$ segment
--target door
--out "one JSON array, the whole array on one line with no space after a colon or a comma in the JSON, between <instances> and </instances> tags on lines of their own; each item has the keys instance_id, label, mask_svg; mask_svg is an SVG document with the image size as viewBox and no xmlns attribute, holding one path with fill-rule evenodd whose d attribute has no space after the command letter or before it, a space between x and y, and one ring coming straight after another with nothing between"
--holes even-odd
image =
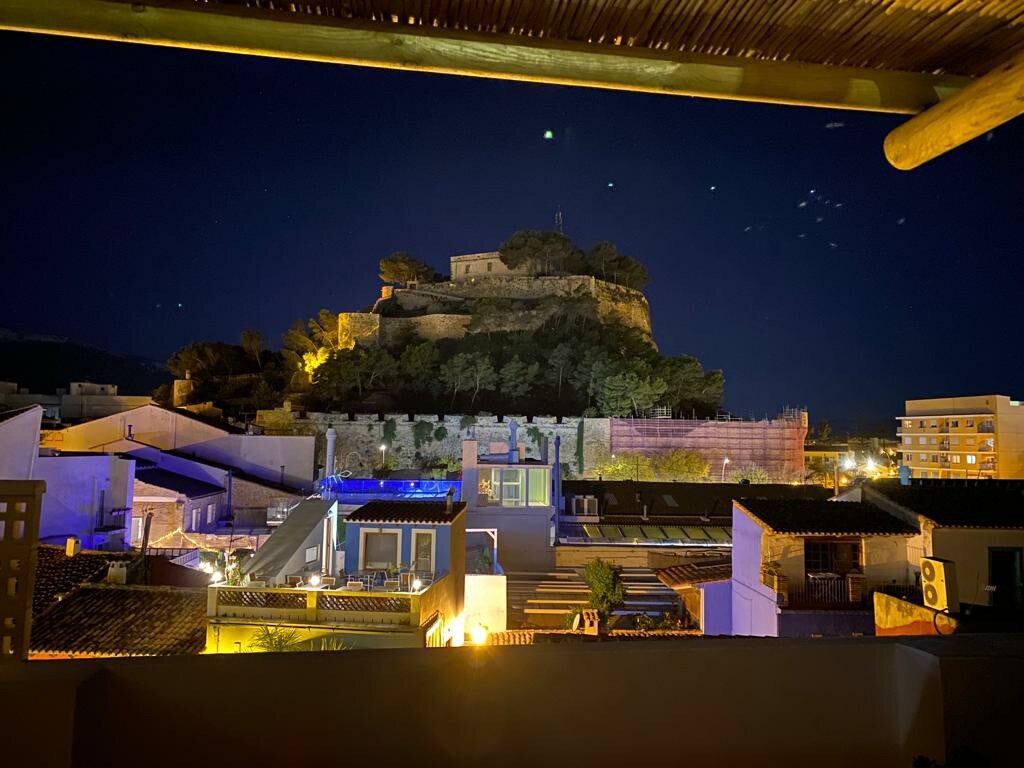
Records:
<instances>
[{"instance_id":1,"label":"door","mask_svg":"<svg viewBox=\"0 0 1024 768\"><path fill-rule=\"evenodd\" d=\"M434 534L430 531L413 531L413 562L412 566L414 571L432 572L434 569L433 562Z\"/></svg>"},{"instance_id":2,"label":"door","mask_svg":"<svg viewBox=\"0 0 1024 768\"><path fill-rule=\"evenodd\" d=\"M991 599L992 606L999 608L1013 608L1022 606L1022 593L1024 593L1024 569L1022 569L1022 560L1024 560L1024 549L1020 548L989 548L989 586L994 589Z\"/></svg>"}]
</instances>

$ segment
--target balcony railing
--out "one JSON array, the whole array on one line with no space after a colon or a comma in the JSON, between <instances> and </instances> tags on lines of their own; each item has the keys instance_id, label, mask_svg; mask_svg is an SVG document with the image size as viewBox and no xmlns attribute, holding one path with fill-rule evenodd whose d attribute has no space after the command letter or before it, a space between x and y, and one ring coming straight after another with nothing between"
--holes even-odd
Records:
<instances>
[{"instance_id":1,"label":"balcony railing","mask_svg":"<svg viewBox=\"0 0 1024 768\"><path fill-rule=\"evenodd\" d=\"M881 592L912 601L921 601L921 587L909 583L866 581L862 574L852 573L845 576L808 574L803 582L791 582L782 589L777 589L778 601L781 607L797 610L866 610L871 609L874 591Z\"/></svg>"},{"instance_id":2,"label":"balcony railing","mask_svg":"<svg viewBox=\"0 0 1024 768\"><path fill-rule=\"evenodd\" d=\"M980 424L977 428L977 432L988 433L994 433L995 431L994 424Z\"/></svg>"},{"instance_id":3,"label":"balcony railing","mask_svg":"<svg viewBox=\"0 0 1024 768\"><path fill-rule=\"evenodd\" d=\"M299 622L313 624L340 624L417 626L421 597L429 590L438 587L439 581L418 592L372 592L338 589L237 587L218 585L210 587L207 614L212 619L254 620L265 622Z\"/></svg>"}]
</instances>

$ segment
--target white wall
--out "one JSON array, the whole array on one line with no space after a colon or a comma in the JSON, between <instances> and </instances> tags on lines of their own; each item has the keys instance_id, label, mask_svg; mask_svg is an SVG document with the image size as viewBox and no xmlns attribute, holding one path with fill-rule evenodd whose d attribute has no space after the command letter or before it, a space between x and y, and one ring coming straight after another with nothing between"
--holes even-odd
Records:
<instances>
[{"instance_id":1,"label":"white wall","mask_svg":"<svg viewBox=\"0 0 1024 768\"><path fill-rule=\"evenodd\" d=\"M310 436L226 435L211 440L190 444L185 450L207 460L230 465L268 481L277 483L281 481L281 466L284 465L284 483L303 488L311 487L314 473L314 460L315 438Z\"/></svg>"},{"instance_id":2,"label":"white wall","mask_svg":"<svg viewBox=\"0 0 1024 768\"><path fill-rule=\"evenodd\" d=\"M701 627L704 635L732 635L732 585L730 580L702 585L702 612Z\"/></svg>"},{"instance_id":3,"label":"white wall","mask_svg":"<svg viewBox=\"0 0 1024 768\"><path fill-rule=\"evenodd\" d=\"M485 627L490 632L505 631L507 627L507 580L505 575L477 574L465 574L464 613L467 632L477 625Z\"/></svg>"},{"instance_id":4,"label":"white wall","mask_svg":"<svg viewBox=\"0 0 1024 768\"><path fill-rule=\"evenodd\" d=\"M763 530L756 522L734 503L733 508L732 547L731 613L732 635L778 636L778 611L775 591L761 583L760 574Z\"/></svg>"},{"instance_id":5,"label":"white wall","mask_svg":"<svg viewBox=\"0 0 1024 768\"><path fill-rule=\"evenodd\" d=\"M65 450L88 451L99 451L110 450L109 446L126 438L130 425L134 437L137 441L163 449L179 449L198 443L216 439L227 435L226 430L211 426L179 413L154 405L146 405L141 407L97 419L50 433L44 442L47 446Z\"/></svg>"},{"instance_id":6,"label":"white wall","mask_svg":"<svg viewBox=\"0 0 1024 768\"><path fill-rule=\"evenodd\" d=\"M40 525L40 539L53 539L73 536L81 538L84 547L101 546L108 537L95 534L95 527L101 523L100 511L131 508L133 500L134 461L105 454L90 456L73 455L41 456L36 461L35 479L46 480L47 488L43 498ZM126 545L130 543L131 516L129 511L122 517L114 518L108 515L107 523L116 519L125 529L120 537Z\"/></svg>"},{"instance_id":7,"label":"white wall","mask_svg":"<svg viewBox=\"0 0 1024 768\"><path fill-rule=\"evenodd\" d=\"M38 452L40 428L43 410L38 405L27 411L0 422L0 479L24 480L33 478L33 468Z\"/></svg>"}]
</instances>

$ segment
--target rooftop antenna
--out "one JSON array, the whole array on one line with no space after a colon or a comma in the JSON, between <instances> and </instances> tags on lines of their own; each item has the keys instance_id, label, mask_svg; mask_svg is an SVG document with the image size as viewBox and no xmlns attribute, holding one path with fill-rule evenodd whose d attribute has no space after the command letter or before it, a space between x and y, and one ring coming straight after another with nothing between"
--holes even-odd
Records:
<instances>
[{"instance_id":1,"label":"rooftop antenna","mask_svg":"<svg viewBox=\"0 0 1024 768\"><path fill-rule=\"evenodd\" d=\"M563 225L563 214L561 210L560 206L558 206L555 215L554 220L560 234L564 234Z\"/></svg>"}]
</instances>

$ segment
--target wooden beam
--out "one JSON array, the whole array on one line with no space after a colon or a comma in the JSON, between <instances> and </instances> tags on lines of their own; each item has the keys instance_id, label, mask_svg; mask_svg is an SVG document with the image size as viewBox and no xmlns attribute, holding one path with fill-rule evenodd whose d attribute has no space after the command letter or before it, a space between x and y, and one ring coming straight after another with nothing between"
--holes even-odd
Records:
<instances>
[{"instance_id":1,"label":"wooden beam","mask_svg":"<svg viewBox=\"0 0 1024 768\"><path fill-rule=\"evenodd\" d=\"M953 97L936 105L890 132L884 143L885 154L892 165L902 170L910 170L970 140L979 136L1024 113L1024 53L973 82Z\"/></svg>"},{"instance_id":2,"label":"wooden beam","mask_svg":"<svg viewBox=\"0 0 1024 768\"><path fill-rule=\"evenodd\" d=\"M379 22L348 21L321 16L264 11L237 6L205 5L169 0L155 4L117 2L110 0L0 0L0 29L15 30L254 55L566 85L770 103L914 114L956 93L971 81L962 77L816 65L721 56L700 56L621 46L581 44L492 33L473 33Z\"/></svg>"}]
</instances>

